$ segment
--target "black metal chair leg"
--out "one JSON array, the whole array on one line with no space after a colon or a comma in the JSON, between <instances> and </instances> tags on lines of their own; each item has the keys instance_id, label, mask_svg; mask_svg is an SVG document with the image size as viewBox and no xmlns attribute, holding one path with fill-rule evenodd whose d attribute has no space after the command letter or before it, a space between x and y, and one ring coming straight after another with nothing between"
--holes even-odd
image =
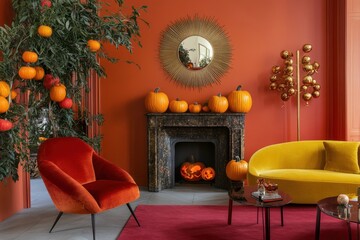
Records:
<instances>
[{"instance_id":1,"label":"black metal chair leg","mask_svg":"<svg viewBox=\"0 0 360 240\"><path fill-rule=\"evenodd\" d=\"M50 234L51 232L59 220L63 214L63 212L59 212L59 213L56 219L49 232Z\"/></svg>"},{"instance_id":2,"label":"black metal chair leg","mask_svg":"<svg viewBox=\"0 0 360 240\"><path fill-rule=\"evenodd\" d=\"M95 214L91 214L92 227L93 239L94 240L95 240Z\"/></svg>"},{"instance_id":3,"label":"black metal chair leg","mask_svg":"<svg viewBox=\"0 0 360 240\"><path fill-rule=\"evenodd\" d=\"M127 203L127 207L128 207L132 215L136 221L139 227L140 227L140 224L137 218L134 213L134 212L131 207L129 203Z\"/></svg>"}]
</instances>

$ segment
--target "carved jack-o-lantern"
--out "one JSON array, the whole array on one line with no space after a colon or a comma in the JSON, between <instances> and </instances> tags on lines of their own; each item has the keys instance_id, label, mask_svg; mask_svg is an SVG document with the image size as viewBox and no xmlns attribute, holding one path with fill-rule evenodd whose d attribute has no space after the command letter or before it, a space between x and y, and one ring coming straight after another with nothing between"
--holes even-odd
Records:
<instances>
[{"instance_id":1,"label":"carved jack-o-lantern","mask_svg":"<svg viewBox=\"0 0 360 240\"><path fill-rule=\"evenodd\" d=\"M203 169L201 173L202 179L206 181L210 181L214 179L215 177L215 170L211 167L207 167Z\"/></svg>"},{"instance_id":2,"label":"carved jack-o-lantern","mask_svg":"<svg viewBox=\"0 0 360 240\"><path fill-rule=\"evenodd\" d=\"M184 162L181 166L180 171L183 178L188 181L198 181L201 179L201 175L202 171L205 167L205 165L201 162L189 163L191 162Z\"/></svg>"}]
</instances>

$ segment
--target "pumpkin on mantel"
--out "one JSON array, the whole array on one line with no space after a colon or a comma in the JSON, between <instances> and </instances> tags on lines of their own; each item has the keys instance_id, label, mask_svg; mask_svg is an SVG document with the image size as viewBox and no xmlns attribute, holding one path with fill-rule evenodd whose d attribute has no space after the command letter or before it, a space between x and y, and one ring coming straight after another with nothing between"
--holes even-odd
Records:
<instances>
[{"instance_id":1,"label":"pumpkin on mantel","mask_svg":"<svg viewBox=\"0 0 360 240\"><path fill-rule=\"evenodd\" d=\"M185 180L190 181L198 181L202 179L202 171L205 167L204 163L200 162L190 163L192 162L185 162L181 165L180 170L181 175Z\"/></svg>"},{"instance_id":2,"label":"pumpkin on mantel","mask_svg":"<svg viewBox=\"0 0 360 240\"><path fill-rule=\"evenodd\" d=\"M229 109L231 112L235 112L246 113L250 111L252 106L252 100L251 96L249 92L244 90L241 90L242 85L239 85L235 91L233 91L228 95Z\"/></svg>"},{"instance_id":3,"label":"pumpkin on mantel","mask_svg":"<svg viewBox=\"0 0 360 240\"><path fill-rule=\"evenodd\" d=\"M169 100L167 95L163 92L160 91L160 88L156 88L155 90L148 93L145 99L145 107L147 111L154 113L161 113L165 112L168 108L169 104Z\"/></svg>"},{"instance_id":4,"label":"pumpkin on mantel","mask_svg":"<svg viewBox=\"0 0 360 240\"><path fill-rule=\"evenodd\" d=\"M177 100L172 100L169 105L169 108L171 112L178 113L183 113L187 111L188 109L188 104L185 100L181 100L178 98L175 99Z\"/></svg>"},{"instance_id":5,"label":"pumpkin on mantel","mask_svg":"<svg viewBox=\"0 0 360 240\"><path fill-rule=\"evenodd\" d=\"M195 102L189 105L189 112L193 113L197 113L201 112L202 108L202 105L197 102Z\"/></svg>"},{"instance_id":6,"label":"pumpkin on mantel","mask_svg":"<svg viewBox=\"0 0 360 240\"><path fill-rule=\"evenodd\" d=\"M211 112L218 113L223 113L227 111L229 105L228 102L227 98L221 95L221 93L218 93L220 94L211 97L208 102L208 106L211 111Z\"/></svg>"}]
</instances>

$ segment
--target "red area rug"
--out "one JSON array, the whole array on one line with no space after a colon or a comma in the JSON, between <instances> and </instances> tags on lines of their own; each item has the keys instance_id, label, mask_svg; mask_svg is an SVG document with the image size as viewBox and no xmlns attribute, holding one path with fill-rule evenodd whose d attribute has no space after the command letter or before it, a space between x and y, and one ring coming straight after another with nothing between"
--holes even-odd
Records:
<instances>
[{"instance_id":1,"label":"red area rug","mask_svg":"<svg viewBox=\"0 0 360 240\"><path fill-rule=\"evenodd\" d=\"M193 205L139 205L135 211L137 217L142 227L138 227L133 217L130 217L126 225L119 235L118 240L138 240L142 239L151 240L195 240L204 239L208 240L243 239L247 240L254 239L263 239L263 234L261 216L261 210L259 216L259 225L256 221L256 208L247 206L234 205L233 210L232 225L227 225L227 206L221 206L205 205L201 206ZM315 239L316 207L313 205L289 205L284 208L284 226L280 226L280 212L278 208L271 209L271 240L310 240ZM320 240L337 240L348 239L348 229L346 223L322 214L321 217ZM352 230L352 239L356 239L356 224L351 224Z\"/></svg>"}]
</instances>

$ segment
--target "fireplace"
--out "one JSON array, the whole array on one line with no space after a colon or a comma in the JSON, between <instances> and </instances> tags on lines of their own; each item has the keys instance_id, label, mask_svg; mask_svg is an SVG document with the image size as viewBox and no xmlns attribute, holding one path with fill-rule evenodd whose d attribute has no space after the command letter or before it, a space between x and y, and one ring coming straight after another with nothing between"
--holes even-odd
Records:
<instances>
[{"instance_id":1,"label":"fireplace","mask_svg":"<svg viewBox=\"0 0 360 240\"><path fill-rule=\"evenodd\" d=\"M216 176L212 183L217 187L226 189L228 186L228 180L226 176L225 169L227 162L237 156L244 157L244 123L245 115L241 113L224 113L220 114L210 113L165 113L159 114L150 112L147 117L148 149L148 184L149 191L159 191L163 189L174 187L178 178L176 173L182 160L191 155L195 154L198 150L211 153L203 153L207 165L211 165L215 170Z\"/></svg>"}]
</instances>

